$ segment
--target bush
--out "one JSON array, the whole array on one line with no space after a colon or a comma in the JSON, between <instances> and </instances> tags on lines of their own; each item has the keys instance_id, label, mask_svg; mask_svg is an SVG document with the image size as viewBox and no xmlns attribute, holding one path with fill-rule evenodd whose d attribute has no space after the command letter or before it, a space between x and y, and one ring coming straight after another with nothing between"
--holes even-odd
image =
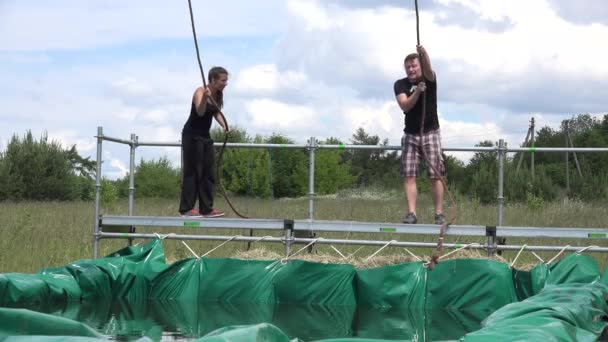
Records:
<instances>
[{"instance_id":1,"label":"bush","mask_svg":"<svg viewBox=\"0 0 608 342\"><path fill-rule=\"evenodd\" d=\"M135 169L135 198L178 198L181 190L181 172L173 168L167 157L162 157L157 160L146 161L142 159ZM120 197L128 197L129 173L122 179L117 181Z\"/></svg>"},{"instance_id":2,"label":"bush","mask_svg":"<svg viewBox=\"0 0 608 342\"><path fill-rule=\"evenodd\" d=\"M294 149L280 148L275 149L271 152L272 178L271 180L272 190L275 197L298 197L303 195L307 192L308 178L308 159L305 151ZM273 134L265 143L278 144L293 144L294 142L290 139L278 134Z\"/></svg>"},{"instance_id":3,"label":"bush","mask_svg":"<svg viewBox=\"0 0 608 342\"><path fill-rule=\"evenodd\" d=\"M29 130L22 139L15 135L11 139L4 153L0 154L0 199L23 200L71 200L80 199L86 195L84 190L86 184L81 177L88 177L80 174L75 170L75 157L92 164L88 160L78 157L74 147L68 150L63 149L59 143L54 141L49 142L46 133L37 142ZM89 169L90 165L85 165Z\"/></svg>"},{"instance_id":4,"label":"bush","mask_svg":"<svg viewBox=\"0 0 608 342\"><path fill-rule=\"evenodd\" d=\"M536 168L534 177L529 169L521 168L517 174L513 164L509 164L505 171L505 197L508 201L517 202L523 202L527 203L534 202L544 204L545 201L551 201L557 197L557 191L558 187L554 184L550 176L548 176L544 166L540 165Z\"/></svg>"},{"instance_id":5,"label":"bush","mask_svg":"<svg viewBox=\"0 0 608 342\"><path fill-rule=\"evenodd\" d=\"M257 149L231 149L225 151L221 168L221 181L226 190L238 194L266 198L272 195L270 184L270 174L268 168L269 151Z\"/></svg>"},{"instance_id":6,"label":"bush","mask_svg":"<svg viewBox=\"0 0 608 342\"><path fill-rule=\"evenodd\" d=\"M476 198L480 203L485 204L495 203L497 196L497 173L493 171L491 167L482 167L474 173L471 179L469 190L470 197Z\"/></svg>"},{"instance_id":7,"label":"bush","mask_svg":"<svg viewBox=\"0 0 608 342\"><path fill-rule=\"evenodd\" d=\"M101 179L101 186L100 201L102 205L106 206L110 206L115 205L118 199L119 195L117 186L111 181L105 178Z\"/></svg>"},{"instance_id":8,"label":"bush","mask_svg":"<svg viewBox=\"0 0 608 342\"><path fill-rule=\"evenodd\" d=\"M350 164L342 161L341 152L338 150L318 150L315 156L315 192L319 194L332 194L344 189L351 187L355 181L355 177L350 172Z\"/></svg>"},{"instance_id":9,"label":"bush","mask_svg":"<svg viewBox=\"0 0 608 342\"><path fill-rule=\"evenodd\" d=\"M571 190L569 195L574 198L586 201L602 201L608 199L608 175L603 172L593 174L589 172L585 172L586 175L591 175L582 178L578 177L574 177L571 181Z\"/></svg>"}]
</instances>

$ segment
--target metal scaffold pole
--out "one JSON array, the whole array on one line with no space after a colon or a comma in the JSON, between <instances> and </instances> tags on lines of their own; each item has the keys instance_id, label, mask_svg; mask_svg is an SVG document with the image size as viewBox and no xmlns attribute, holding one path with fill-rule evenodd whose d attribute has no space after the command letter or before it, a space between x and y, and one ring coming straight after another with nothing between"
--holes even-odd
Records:
<instances>
[{"instance_id":1,"label":"metal scaffold pole","mask_svg":"<svg viewBox=\"0 0 608 342\"><path fill-rule=\"evenodd\" d=\"M100 234L100 228L99 224L100 218L100 208L101 186L101 178L102 170L101 172L102 160L102 153L103 131L103 127L97 127L97 134L96 169L95 193L94 214L94 223L93 246L93 258L97 258L98 254L98 245Z\"/></svg>"}]
</instances>

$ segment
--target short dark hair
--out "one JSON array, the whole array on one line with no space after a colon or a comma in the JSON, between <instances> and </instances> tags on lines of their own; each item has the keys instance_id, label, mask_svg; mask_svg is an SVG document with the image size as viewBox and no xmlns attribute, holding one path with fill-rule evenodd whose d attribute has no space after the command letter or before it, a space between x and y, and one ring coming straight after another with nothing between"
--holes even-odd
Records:
<instances>
[{"instance_id":1,"label":"short dark hair","mask_svg":"<svg viewBox=\"0 0 608 342\"><path fill-rule=\"evenodd\" d=\"M404 60L404 64L408 62L408 61L412 61L416 59L419 59L419 54L417 53L412 53L408 55L407 55Z\"/></svg>"}]
</instances>

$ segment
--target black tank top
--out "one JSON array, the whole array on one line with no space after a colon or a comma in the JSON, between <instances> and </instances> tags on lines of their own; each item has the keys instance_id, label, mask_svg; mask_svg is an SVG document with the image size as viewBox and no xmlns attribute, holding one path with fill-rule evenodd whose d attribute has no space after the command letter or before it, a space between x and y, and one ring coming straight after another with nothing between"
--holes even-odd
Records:
<instances>
[{"instance_id":1,"label":"black tank top","mask_svg":"<svg viewBox=\"0 0 608 342\"><path fill-rule=\"evenodd\" d=\"M206 109L204 114L202 117L198 115L195 107L194 103L192 103L189 117L185 124L183 128L183 133L201 136L205 138L210 138L210 130L213 116L220 111L213 103L207 102Z\"/></svg>"}]
</instances>

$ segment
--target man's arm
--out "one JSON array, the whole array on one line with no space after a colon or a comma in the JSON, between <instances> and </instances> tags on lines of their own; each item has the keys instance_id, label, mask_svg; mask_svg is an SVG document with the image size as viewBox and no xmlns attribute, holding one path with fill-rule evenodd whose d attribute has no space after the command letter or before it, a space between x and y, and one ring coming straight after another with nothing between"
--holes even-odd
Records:
<instances>
[{"instance_id":1,"label":"man's arm","mask_svg":"<svg viewBox=\"0 0 608 342\"><path fill-rule=\"evenodd\" d=\"M425 91L426 87L425 83L421 81L417 86L414 92L409 96L404 92L399 93L396 95L396 99L401 109L406 113L407 113L414 107L417 102L419 98L421 93Z\"/></svg>"},{"instance_id":2,"label":"man's arm","mask_svg":"<svg viewBox=\"0 0 608 342\"><path fill-rule=\"evenodd\" d=\"M434 82L435 80L435 74L433 70L432 69L430 59L425 49L422 45L418 45L417 47L417 51L419 55L419 59L423 72L423 74L424 78L430 81Z\"/></svg>"},{"instance_id":3,"label":"man's arm","mask_svg":"<svg viewBox=\"0 0 608 342\"><path fill-rule=\"evenodd\" d=\"M193 96L193 102L195 106L197 114L200 117L204 116L206 110L207 102L210 90L202 87L200 87L195 90L195 92Z\"/></svg>"}]
</instances>

